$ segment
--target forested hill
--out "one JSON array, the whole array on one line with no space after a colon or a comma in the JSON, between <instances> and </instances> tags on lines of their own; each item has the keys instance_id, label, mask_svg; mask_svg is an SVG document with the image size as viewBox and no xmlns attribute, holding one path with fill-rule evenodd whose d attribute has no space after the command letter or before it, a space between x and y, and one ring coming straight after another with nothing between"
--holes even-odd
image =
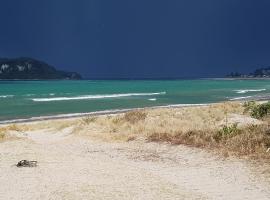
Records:
<instances>
[{"instance_id":1,"label":"forested hill","mask_svg":"<svg viewBox=\"0 0 270 200\"><path fill-rule=\"evenodd\" d=\"M78 79L82 79L81 75L75 72L69 72L58 70L54 67L44 62L40 61L30 58L18 58L12 59L4 58L0 58L0 79L30 79L28 80L35 79L42 79L46 80L51 79L70 79L74 80Z\"/></svg>"}]
</instances>

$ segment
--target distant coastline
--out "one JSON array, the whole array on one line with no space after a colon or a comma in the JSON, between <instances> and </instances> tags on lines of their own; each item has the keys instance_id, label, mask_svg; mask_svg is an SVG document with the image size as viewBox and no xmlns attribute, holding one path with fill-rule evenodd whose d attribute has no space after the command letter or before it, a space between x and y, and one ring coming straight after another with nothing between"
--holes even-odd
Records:
<instances>
[{"instance_id":1,"label":"distant coastline","mask_svg":"<svg viewBox=\"0 0 270 200\"><path fill-rule=\"evenodd\" d=\"M270 77L270 67L262 67L264 68L259 68L248 74L245 74L237 72L232 72L226 76L227 78L248 79L248 80L251 79L269 79Z\"/></svg>"},{"instance_id":2,"label":"distant coastline","mask_svg":"<svg viewBox=\"0 0 270 200\"><path fill-rule=\"evenodd\" d=\"M225 77L223 78L205 78L205 80L270 80L270 77Z\"/></svg>"},{"instance_id":3,"label":"distant coastline","mask_svg":"<svg viewBox=\"0 0 270 200\"><path fill-rule=\"evenodd\" d=\"M14 80L12 81L19 80L73 80L80 80L82 79L81 75L76 72L69 72L58 70L54 67L42 61L37 60L32 58L15 58L11 59L7 58L0 58L0 80Z\"/></svg>"}]
</instances>

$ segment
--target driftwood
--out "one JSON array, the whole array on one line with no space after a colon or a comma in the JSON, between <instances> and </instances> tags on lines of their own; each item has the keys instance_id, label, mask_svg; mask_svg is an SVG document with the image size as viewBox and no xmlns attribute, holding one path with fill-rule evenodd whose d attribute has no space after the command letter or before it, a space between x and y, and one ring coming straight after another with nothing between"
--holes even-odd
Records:
<instances>
[{"instance_id":1,"label":"driftwood","mask_svg":"<svg viewBox=\"0 0 270 200\"><path fill-rule=\"evenodd\" d=\"M26 160L22 160L18 162L16 166L19 167L36 167L37 165L37 161L30 161Z\"/></svg>"}]
</instances>

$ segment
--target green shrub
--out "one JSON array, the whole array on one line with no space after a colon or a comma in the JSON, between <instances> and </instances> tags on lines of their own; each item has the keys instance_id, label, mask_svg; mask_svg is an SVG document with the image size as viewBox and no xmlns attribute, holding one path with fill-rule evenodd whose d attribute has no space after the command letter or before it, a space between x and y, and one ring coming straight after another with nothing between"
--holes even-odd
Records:
<instances>
[{"instance_id":1,"label":"green shrub","mask_svg":"<svg viewBox=\"0 0 270 200\"><path fill-rule=\"evenodd\" d=\"M255 118L259 118L258 119L262 118L266 116L270 113L270 102L266 102L268 103L264 103L256 106L251 110L251 116Z\"/></svg>"},{"instance_id":2,"label":"green shrub","mask_svg":"<svg viewBox=\"0 0 270 200\"><path fill-rule=\"evenodd\" d=\"M223 138L227 138L232 137L236 135L240 132L240 128L239 130L237 126L239 125L236 123L235 123L231 125L224 125L221 130L220 129L214 137L214 139L218 141L222 139Z\"/></svg>"},{"instance_id":3,"label":"green shrub","mask_svg":"<svg viewBox=\"0 0 270 200\"><path fill-rule=\"evenodd\" d=\"M268 115L269 113L270 115L270 102L259 104L257 104L253 101L249 102L245 102L244 104L245 112L249 112L251 116L255 118L260 119Z\"/></svg>"}]
</instances>

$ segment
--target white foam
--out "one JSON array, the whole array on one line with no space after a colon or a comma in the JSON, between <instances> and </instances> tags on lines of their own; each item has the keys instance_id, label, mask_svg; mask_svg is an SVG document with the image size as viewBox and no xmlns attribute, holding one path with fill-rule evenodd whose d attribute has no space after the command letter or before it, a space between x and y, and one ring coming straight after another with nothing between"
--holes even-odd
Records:
<instances>
[{"instance_id":1,"label":"white foam","mask_svg":"<svg viewBox=\"0 0 270 200\"><path fill-rule=\"evenodd\" d=\"M250 92L258 92L267 90L265 89L246 89L244 90L235 90L236 93L240 94L244 94Z\"/></svg>"},{"instance_id":2,"label":"white foam","mask_svg":"<svg viewBox=\"0 0 270 200\"><path fill-rule=\"evenodd\" d=\"M118 94L114 94L96 95L87 95L83 96L69 97L64 97L46 98L36 98L32 99L33 101L40 102L57 101L77 100L94 99L112 98L126 97L133 96L148 96L159 95L163 95L167 93L165 92L160 92L158 93L134 93Z\"/></svg>"},{"instance_id":3,"label":"white foam","mask_svg":"<svg viewBox=\"0 0 270 200\"><path fill-rule=\"evenodd\" d=\"M0 95L0 98L9 98L15 96L13 95Z\"/></svg>"},{"instance_id":4,"label":"white foam","mask_svg":"<svg viewBox=\"0 0 270 200\"><path fill-rule=\"evenodd\" d=\"M147 100L151 101L156 101L158 99L154 98L151 98Z\"/></svg>"},{"instance_id":5,"label":"white foam","mask_svg":"<svg viewBox=\"0 0 270 200\"><path fill-rule=\"evenodd\" d=\"M247 99L252 97L254 96L244 96L246 97L242 96L244 97L237 97L230 99L232 101L236 100Z\"/></svg>"}]
</instances>

